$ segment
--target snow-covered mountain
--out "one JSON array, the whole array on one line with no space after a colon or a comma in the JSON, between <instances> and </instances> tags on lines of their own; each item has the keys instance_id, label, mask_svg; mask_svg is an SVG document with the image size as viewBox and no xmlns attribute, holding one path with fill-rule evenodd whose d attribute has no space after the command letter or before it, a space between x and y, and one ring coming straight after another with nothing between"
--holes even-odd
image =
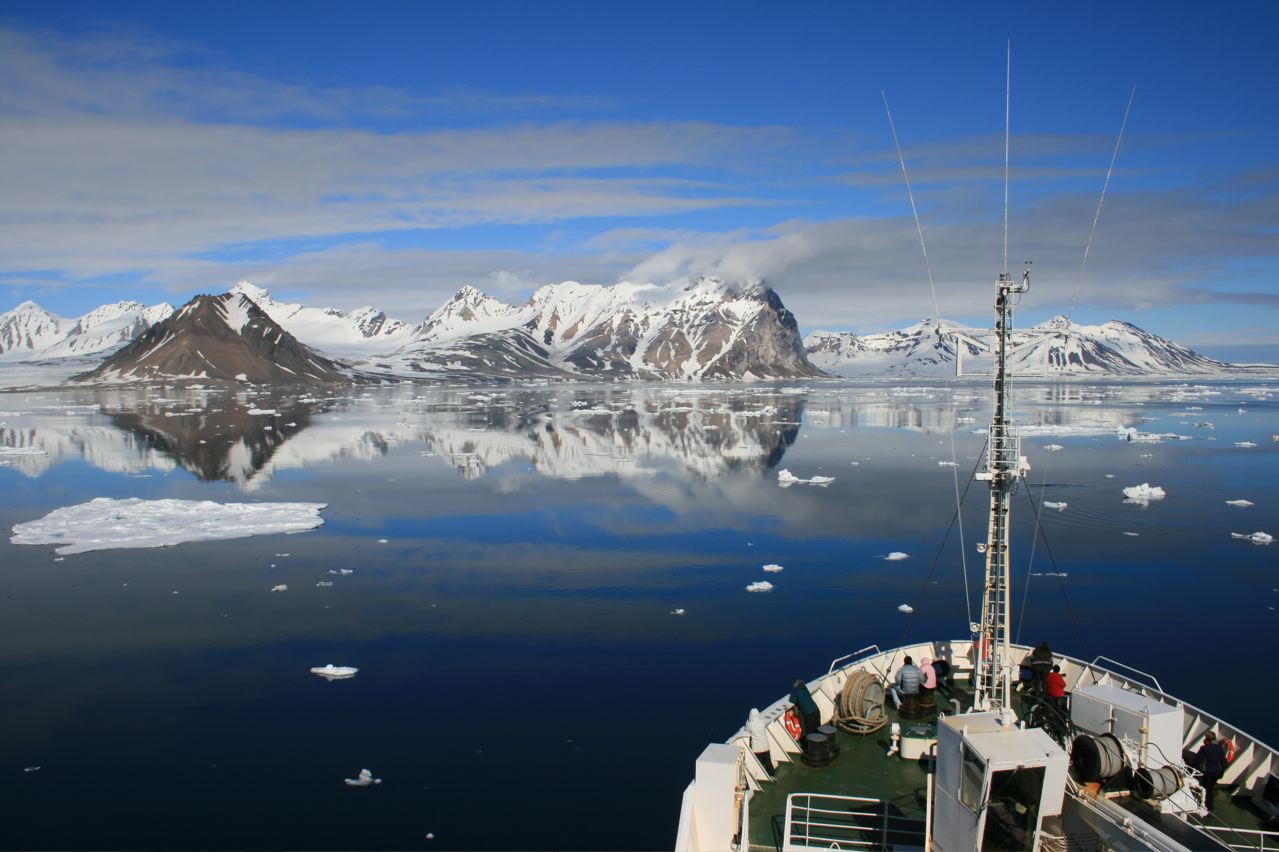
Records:
<instances>
[{"instance_id":1,"label":"snow-covered mountain","mask_svg":"<svg viewBox=\"0 0 1279 852\"><path fill-rule=\"evenodd\" d=\"M762 284L738 286L705 277L675 289L629 283L605 287L568 282L542 287L522 306L510 306L467 286L414 330L413 339L394 353L369 359L360 366L376 374L469 381L536 377L562 379L770 379L821 375L804 356L795 319L774 291Z\"/></svg>"},{"instance_id":2,"label":"snow-covered mountain","mask_svg":"<svg viewBox=\"0 0 1279 852\"><path fill-rule=\"evenodd\" d=\"M1108 376L1175 375L1220 375L1246 372L1245 368L1217 361L1125 322L1113 321L1098 325L1078 325L1059 315L1042 324L1014 332L1009 364L1014 374L1030 376L1079 375ZM803 339L811 363L830 374L846 377L938 378L963 374L989 373L993 364L991 331L930 318L899 331L866 335L843 332L815 331Z\"/></svg>"},{"instance_id":3,"label":"snow-covered mountain","mask_svg":"<svg viewBox=\"0 0 1279 852\"><path fill-rule=\"evenodd\" d=\"M278 384L347 384L352 380L334 363L301 344L244 295L228 293L218 296L198 295L171 316L157 324L108 359L95 370L73 378L83 382L142 381L161 379L199 379Z\"/></svg>"},{"instance_id":4,"label":"snow-covered mountain","mask_svg":"<svg viewBox=\"0 0 1279 852\"><path fill-rule=\"evenodd\" d=\"M231 294L247 296L277 323L304 344L335 357L360 358L391 351L408 342L414 331L412 324L388 318L384 312L372 307L364 307L348 312L327 308L306 307L300 304L276 301L268 291L247 281L241 281L230 290Z\"/></svg>"},{"instance_id":5,"label":"snow-covered mountain","mask_svg":"<svg viewBox=\"0 0 1279 852\"><path fill-rule=\"evenodd\" d=\"M107 353L135 339L153 325L173 313L174 307L164 302L148 308L137 301L123 301L98 307L78 318L65 318L52 314L31 301L25 301L10 311L0 314L0 359L7 361L43 360Z\"/></svg>"}]
</instances>

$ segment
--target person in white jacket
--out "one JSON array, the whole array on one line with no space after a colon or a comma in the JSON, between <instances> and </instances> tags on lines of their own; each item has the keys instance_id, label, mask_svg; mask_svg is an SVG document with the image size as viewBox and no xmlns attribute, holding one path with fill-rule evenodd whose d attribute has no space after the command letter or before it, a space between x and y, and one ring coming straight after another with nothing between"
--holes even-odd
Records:
<instances>
[{"instance_id":1,"label":"person in white jacket","mask_svg":"<svg viewBox=\"0 0 1279 852\"><path fill-rule=\"evenodd\" d=\"M770 744L766 724L757 708L750 711L747 727L750 738L752 751L771 777L774 772L774 767L772 762Z\"/></svg>"}]
</instances>

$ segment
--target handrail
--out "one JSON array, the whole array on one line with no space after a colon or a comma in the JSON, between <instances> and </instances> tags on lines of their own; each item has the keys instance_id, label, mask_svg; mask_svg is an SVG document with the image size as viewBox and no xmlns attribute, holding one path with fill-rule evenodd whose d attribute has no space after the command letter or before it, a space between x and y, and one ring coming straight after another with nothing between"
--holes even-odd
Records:
<instances>
[{"instance_id":1,"label":"handrail","mask_svg":"<svg viewBox=\"0 0 1279 852\"><path fill-rule=\"evenodd\" d=\"M1091 666L1102 660L1147 678L1160 693L1167 694L1155 676L1105 656L1099 655L1089 664Z\"/></svg>"},{"instance_id":2,"label":"handrail","mask_svg":"<svg viewBox=\"0 0 1279 852\"><path fill-rule=\"evenodd\" d=\"M1232 843L1222 838L1231 849L1248 850L1258 850L1262 852L1269 850L1279 850L1279 831L1235 828L1227 826L1210 826L1202 825L1199 827L1214 834L1229 834L1256 837L1255 842L1251 841L1247 843ZM1268 838L1272 843L1267 843Z\"/></svg>"},{"instance_id":3,"label":"handrail","mask_svg":"<svg viewBox=\"0 0 1279 852\"><path fill-rule=\"evenodd\" d=\"M883 653L877 644L873 644L854 652L847 654L832 661L828 670L827 675L833 673L838 665L844 661L854 658L868 651L873 650L879 653Z\"/></svg>"},{"instance_id":4,"label":"handrail","mask_svg":"<svg viewBox=\"0 0 1279 852\"><path fill-rule=\"evenodd\" d=\"M926 820L890 813L887 800L864 797L799 792L788 794L784 829L783 852L817 848L842 849L846 846L884 849L889 848L889 834L927 837ZM837 810L820 806L835 803L855 803L865 809L841 808ZM873 819L879 826L839 820L852 817ZM814 833L812 829L830 829L830 835ZM802 811L805 815L796 821L797 811ZM879 841L875 843L875 834L879 834Z\"/></svg>"}]
</instances>

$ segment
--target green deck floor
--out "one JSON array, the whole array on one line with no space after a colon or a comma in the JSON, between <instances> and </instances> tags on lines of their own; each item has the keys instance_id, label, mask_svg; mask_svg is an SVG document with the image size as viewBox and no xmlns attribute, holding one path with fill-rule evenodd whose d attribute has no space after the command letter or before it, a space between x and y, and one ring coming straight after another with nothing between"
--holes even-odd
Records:
<instances>
[{"instance_id":1,"label":"green deck floor","mask_svg":"<svg viewBox=\"0 0 1279 852\"><path fill-rule=\"evenodd\" d=\"M838 732L839 757L827 767L815 769L804 766L795 754L792 762L778 765L773 783L765 783L750 801L749 847L752 852L775 852L782 847L787 799L790 794L800 792L862 797L887 800L889 814L922 821L925 815L926 791L929 775L924 761L910 761L898 756L886 757L891 737L889 725L876 732L862 737ZM1203 822L1207 825L1251 829L1261 829L1264 817L1245 801L1232 801L1230 788L1218 786L1213 815ZM971 697L962 686L937 691L936 701L939 708L949 706L949 698L958 698L967 707ZM917 722L900 720L891 704L885 708L891 722L900 722L904 728ZM1014 697L1014 708L1020 717L1024 715L1025 707L1019 695Z\"/></svg>"}]
</instances>

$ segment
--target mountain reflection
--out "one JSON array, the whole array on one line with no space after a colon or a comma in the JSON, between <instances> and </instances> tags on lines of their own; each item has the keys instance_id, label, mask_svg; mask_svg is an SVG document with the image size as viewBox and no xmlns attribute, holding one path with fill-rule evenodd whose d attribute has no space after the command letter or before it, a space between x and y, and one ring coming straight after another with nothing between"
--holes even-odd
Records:
<instances>
[{"instance_id":1,"label":"mountain reflection","mask_svg":"<svg viewBox=\"0 0 1279 852\"><path fill-rule=\"evenodd\" d=\"M357 390L344 396L161 389L137 389L9 397L0 416L0 463L36 477L62 461L81 460L113 473L184 469L203 481L232 481L248 492L271 480L275 471L348 460L375 460L400 449L443 459L465 478L477 478L504 464L523 462L547 477L641 476L669 467L710 479L733 471L765 471L777 467L804 427L812 431L888 429L937 433L979 431L987 421L988 391L981 387L726 387L566 386L501 389L395 387ZM1142 420L1144 400L1170 393L1108 387L1056 386L1025 391L1016 414L1027 434L1084 431L1098 435Z\"/></svg>"}]
</instances>

